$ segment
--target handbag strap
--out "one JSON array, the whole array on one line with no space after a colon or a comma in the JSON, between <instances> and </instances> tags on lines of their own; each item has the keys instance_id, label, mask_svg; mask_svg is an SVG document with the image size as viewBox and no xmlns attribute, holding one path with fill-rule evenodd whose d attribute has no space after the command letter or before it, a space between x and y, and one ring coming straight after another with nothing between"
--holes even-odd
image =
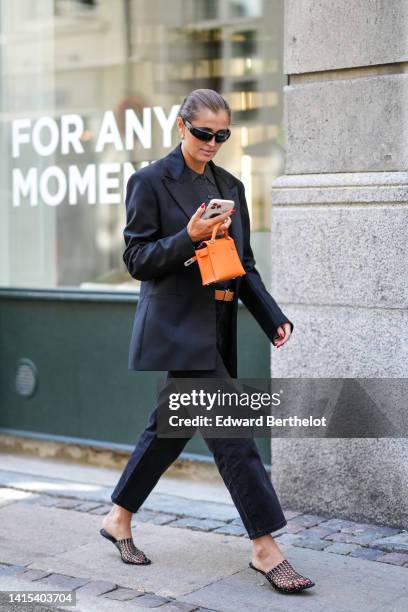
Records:
<instances>
[{"instance_id":1,"label":"handbag strap","mask_svg":"<svg viewBox=\"0 0 408 612\"><path fill-rule=\"evenodd\" d=\"M216 235L220 226L221 226L222 222L219 223L215 225L214 226L212 232L212 236L210 240L203 242L210 243L214 243L216 240ZM184 262L184 266L188 266L197 261L197 255L195 255ZM229 236L228 228L224 228L223 232L224 236L224 238L231 240L233 240L231 236Z\"/></svg>"},{"instance_id":2,"label":"handbag strap","mask_svg":"<svg viewBox=\"0 0 408 612\"><path fill-rule=\"evenodd\" d=\"M216 239L216 235L220 226L221 226L222 222L218 223L219 224L214 225L212 232L212 236L210 240L210 242L214 243ZM223 230L224 238L230 238L228 231L228 228L224 228Z\"/></svg>"}]
</instances>

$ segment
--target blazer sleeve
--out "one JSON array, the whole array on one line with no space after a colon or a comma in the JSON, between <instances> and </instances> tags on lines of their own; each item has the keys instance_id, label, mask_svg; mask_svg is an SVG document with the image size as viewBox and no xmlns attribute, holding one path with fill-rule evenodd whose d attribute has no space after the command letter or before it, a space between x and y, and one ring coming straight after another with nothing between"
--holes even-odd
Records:
<instances>
[{"instance_id":1,"label":"blazer sleeve","mask_svg":"<svg viewBox=\"0 0 408 612\"><path fill-rule=\"evenodd\" d=\"M246 273L241 279L238 296L254 317L271 341L279 338L277 331L277 327L283 323L290 323L291 327L291 332L293 332L294 324L284 314L272 296L267 290L255 265L256 263L250 243L250 219L245 194L244 186L241 181L239 188L239 193L241 208L241 218L242 222L244 246L243 253L243 266Z\"/></svg>"},{"instance_id":2,"label":"blazer sleeve","mask_svg":"<svg viewBox=\"0 0 408 612\"><path fill-rule=\"evenodd\" d=\"M194 245L185 227L175 234L161 238L161 229L159 209L159 202L147 178L136 172L129 179L126 189L126 225L123 233L126 246L123 255L123 260L131 276L136 279L142 281L149 280L175 271L183 265L184 261L195 254Z\"/></svg>"}]
</instances>

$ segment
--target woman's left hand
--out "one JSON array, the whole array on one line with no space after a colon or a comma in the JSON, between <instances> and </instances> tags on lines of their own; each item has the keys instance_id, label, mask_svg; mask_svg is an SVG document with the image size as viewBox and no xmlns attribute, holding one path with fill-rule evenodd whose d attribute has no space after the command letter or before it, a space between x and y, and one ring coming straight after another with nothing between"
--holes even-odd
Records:
<instances>
[{"instance_id":1,"label":"woman's left hand","mask_svg":"<svg viewBox=\"0 0 408 612\"><path fill-rule=\"evenodd\" d=\"M271 343L277 348L278 348L287 342L291 334L291 327L290 323L284 323L280 325L279 325L277 329L277 333L278 333L280 337L277 341Z\"/></svg>"}]
</instances>

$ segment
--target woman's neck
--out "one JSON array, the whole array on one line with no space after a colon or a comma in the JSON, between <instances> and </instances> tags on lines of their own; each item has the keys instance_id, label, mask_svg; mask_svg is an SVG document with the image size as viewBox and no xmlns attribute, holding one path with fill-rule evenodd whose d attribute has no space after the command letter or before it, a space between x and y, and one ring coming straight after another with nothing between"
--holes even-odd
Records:
<instances>
[{"instance_id":1,"label":"woman's neck","mask_svg":"<svg viewBox=\"0 0 408 612\"><path fill-rule=\"evenodd\" d=\"M191 169L200 174L203 174L205 170L206 164L206 162L204 162L198 161L191 157L191 155L184 149L183 144L182 142L181 144L181 149L186 165Z\"/></svg>"}]
</instances>

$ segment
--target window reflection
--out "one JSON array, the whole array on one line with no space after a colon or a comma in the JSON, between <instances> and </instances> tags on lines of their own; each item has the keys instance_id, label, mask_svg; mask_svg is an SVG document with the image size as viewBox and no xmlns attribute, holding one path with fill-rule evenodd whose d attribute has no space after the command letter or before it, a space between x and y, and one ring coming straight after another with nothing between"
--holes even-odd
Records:
<instances>
[{"instance_id":1,"label":"window reflection","mask_svg":"<svg viewBox=\"0 0 408 612\"><path fill-rule=\"evenodd\" d=\"M123 264L124 186L131 171L168 153L179 141L175 124L166 141L160 122L152 109L159 107L166 118L192 88L207 87L218 90L227 98L233 111L232 136L215 160L245 182L252 223L252 241L259 269L267 279L269 262L270 186L274 177L283 171L283 137L281 127L283 75L281 65L282 1L172 0L171 5L163 0L44 0L40 3L0 0L1 28L0 96L2 164L0 170L0 286L53 288L64 287L126 289L138 285L129 276ZM33 126L42 117L56 123L59 143L49 154L40 154L33 144ZM63 123L71 116L79 117L82 123L78 133L80 152L72 146L65 152L62 147ZM96 150L98 135L109 111L117 133L100 151ZM20 132L29 140L20 144L18 156L12 157L13 122L28 119L31 125ZM73 166L79 178L95 176L94 187L71 194ZM131 146L127 140L126 127L130 111L141 126ZM38 175L37 201L32 205L27 178L32 168ZM20 194L17 207L13 173L16 169L27 184ZM48 202L39 185L50 168L58 168L47 183ZM67 181L66 194L60 202L50 203L60 188L58 171L62 182ZM53 134L44 128L41 137L46 142ZM151 128L149 136L144 129L148 124Z\"/></svg>"}]
</instances>

